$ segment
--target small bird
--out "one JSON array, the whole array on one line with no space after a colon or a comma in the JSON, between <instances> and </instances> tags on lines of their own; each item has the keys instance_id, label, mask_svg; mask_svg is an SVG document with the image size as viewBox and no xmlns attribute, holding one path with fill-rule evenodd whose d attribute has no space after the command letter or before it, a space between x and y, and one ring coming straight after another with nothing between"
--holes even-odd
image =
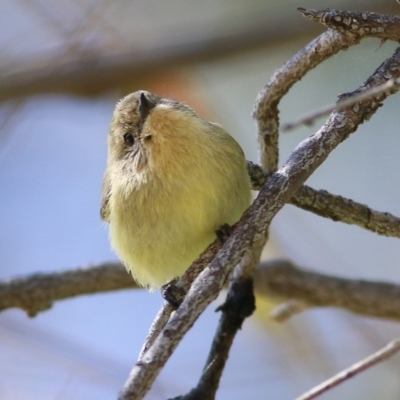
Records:
<instances>
[{"instance_id":1,"label":"small bird","mask_svg":"<svg viewBox=\"0 0 400 400\"><path fill-rule=\"evenodd\" d=\"M216 237L216 231L223 225L237 222L251 201L251 189L245 157L239 144L219 125L203 119L185 104L161 97L146 91L141 90L128 95L117 103L113 116L108 136L108 159L102 187L101 218L109 224L110 240L112 246L134 278L139 284L150 289L159 288L180 276Z\"/></svg>"}]
</instances>

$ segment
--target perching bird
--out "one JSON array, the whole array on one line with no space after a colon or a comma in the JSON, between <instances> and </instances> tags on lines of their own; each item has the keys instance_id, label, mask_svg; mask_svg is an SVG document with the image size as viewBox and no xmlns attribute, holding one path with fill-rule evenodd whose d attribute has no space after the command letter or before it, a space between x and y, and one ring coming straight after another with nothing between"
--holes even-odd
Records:
<instances>
[{"instance_id":1,"label":"perching bird","mask_svg":"<svg viewBox=\"0 0 400 400\"><path fill-rule=\"evenodd\" d=\"M160 97L146 91L137 91L119 101L114 112L108 137L108 159L103 181L101 208L101 218L110 224L110 238L112 246L138 283L151 289L158 288L182 274L209 244L215 240L217 230L224 224L234 224L251 202L250 182L247 171L246 161L241 147L220 125L204 120L185 104Z\"/></svg>"}]
</instances>

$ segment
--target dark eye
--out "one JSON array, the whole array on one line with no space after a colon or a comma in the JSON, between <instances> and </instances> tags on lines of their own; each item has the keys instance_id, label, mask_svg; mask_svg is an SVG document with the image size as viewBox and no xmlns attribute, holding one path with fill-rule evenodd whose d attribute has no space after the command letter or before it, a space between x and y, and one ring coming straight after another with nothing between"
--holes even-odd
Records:
<instances>
[{"instance_id":1,"label":"dark eye","mask_svg":"<svg viewBox=\"0 0 400 400\"><path fill-rule=\"evenodd\" d=\"M129 146L133 146L133 145L135 141L134 137L132 133L126 133L123 138L124 138L125 143Z\"/></svg>"}]
</instances>

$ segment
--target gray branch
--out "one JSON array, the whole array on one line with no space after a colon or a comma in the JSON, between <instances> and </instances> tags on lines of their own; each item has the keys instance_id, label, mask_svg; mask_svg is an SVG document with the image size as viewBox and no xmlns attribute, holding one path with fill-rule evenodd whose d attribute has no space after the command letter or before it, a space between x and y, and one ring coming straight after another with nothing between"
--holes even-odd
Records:
<instances>
[{"instance_id":1,"label":"gray branch","mask_svg":"<svg viewBox=\"0 0 400 400\"><path fill-rule=\"evenodd\" d=\"M373 37L385 40L400 41L400 16L396 15L382 14L365 11L346 11L330 9L320 10L307 10L303 8L298 8L304 17L312 21L320 23L331 29L335 30L347 36L358 36L359 38L368 37Z\"/></svg>"},{"instance_id":2,"label":"gray branch","mask_svg":"<svg viewBox=\"0 0 400 400\"><path fill-rule=\"evenodd\" d=\"M325 190L316 190L306 185L302 185L295 195L289 201L289 203L320 216L348 224L356 225L362 228L384 236L400 238L400 218L393 215L387 212L382 212L374 210L368 206L354 201L338 195L331 194ZM259 190L272 173L251 162L248 162L248 170L252 185L253 190Z\"/></svg>"},{"instance_id":3,"label":"gray branch","mask_svg":"<svg viewBox=\"0 0 400 400\"><path fill-rule=\"evenodd\" d=\"M38 273L29 275L25 277L11 279L7 281L0 281L0 311L11 308L19 308L25 311L31 317L42 311L48 310L53 304L56 301L83 295L138 287L132 278L126 271L122 265L113 263L105 263L95 267L81 268L66 271L49 273Z\"/></svg>"},{"instance_id":4,"label":"gray branch","mask_svg":"<svg viewBox=\"0 0 400 400\"><path fill-rule=\"evenodd\" d=\"M318 273L295 266L292 262L285 260L272 260L261 263L258 267L255 277L255 291L258 296L276 297L281 301L296 299L303 301L310 307L336 307L362 315L400 321L400 285L386 282L346 279ZM124 267L118 263L105 263L99 265L52 273L42 273L0 282L0 311L12 308L19 308L27 312L30 317L48 309L57 301L63 300L80 296L126 289L137 289L132 277L128 275Z\"/></svg>"},{"instance_id":5,"label":"gray branch","mask_svg":"<svg viewBox=\"0 0 400 400\"><path fill-rule=\"evenodd\" d=\"M347 310L360 315L389 319L400 321L400 285L391 283L370 281L354 279L345 279L323 274L300 268L289 261L279 259L262 262L257 269L254 282L256 294L267 297L277 297L282 301L294 299L301 300L308 307L335 307Z\"/></svg>"}]
</instances>

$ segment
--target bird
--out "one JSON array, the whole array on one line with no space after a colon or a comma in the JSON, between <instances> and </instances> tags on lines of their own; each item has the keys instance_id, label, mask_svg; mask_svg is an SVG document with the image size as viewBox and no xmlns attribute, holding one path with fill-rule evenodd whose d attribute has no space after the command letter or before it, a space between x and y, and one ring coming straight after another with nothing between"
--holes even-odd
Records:
<instances>
[{"instance_id":1,"label":"bird","mask_svg":"<svg viewBox=\"0 0 400 400\"><path fill-rule=\"evenodd\" d=\"M144 90L140 90L126 96L116 104L108 135L108 151L106 168L103 178L100 213L102 220L108 223L111 246L138 284L152 290L157 289L180 277L207 246L215 240L218 229L225 224L231 225L238 221L251 202L251 186L243 151L235 139L218 124L202 118L186 104L154 94Z\"/></svg>"}]
</instances>

